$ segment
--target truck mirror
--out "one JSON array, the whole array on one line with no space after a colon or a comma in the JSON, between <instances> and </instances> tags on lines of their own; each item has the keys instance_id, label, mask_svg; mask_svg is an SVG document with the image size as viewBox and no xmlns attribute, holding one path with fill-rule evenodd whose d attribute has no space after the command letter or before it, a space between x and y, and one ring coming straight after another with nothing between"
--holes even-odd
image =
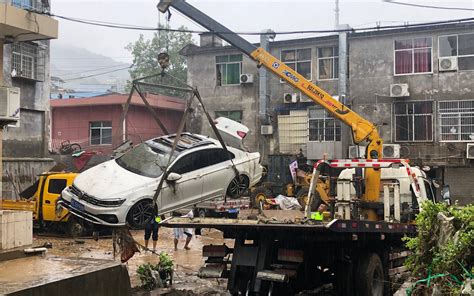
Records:
<instances>
[{"instance_id":1,"label":"truck mirror","mask_svg":"<svg viewBox=\"0 0 474 296\"><path fill-rule=\"evenodd\" d=\"M450 186L448 185L444 185L442 191L442 197L443 201L449 205L451 205L450 188Z\"/></svg>"},{"instance_id":2,"label":"truck mirror","mask_svg":"<svg viewBox=\"0 0 474 296\"><path fill-rule=\"evenodd\" d=\"M169 173L166 179L168 181L173 182L178 180L181 179L182 176L179 174L172 172L170 173Z\"/></svg>"}]
</instances>

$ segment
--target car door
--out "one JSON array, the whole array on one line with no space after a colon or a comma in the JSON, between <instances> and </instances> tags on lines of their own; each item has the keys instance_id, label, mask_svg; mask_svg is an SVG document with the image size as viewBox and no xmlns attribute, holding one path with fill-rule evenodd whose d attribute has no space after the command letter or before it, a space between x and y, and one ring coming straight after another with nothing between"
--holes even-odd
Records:
<instances>
[{"instance_id":1,"label":"car door","mask_svg":"<svg viewBox=\"0 0 474 296\"><path fill-rule=\"evenodd\" d=\"M44 188L40 194L42 194L42 216L44 221L59 221L63 220L65 215L67 215L67 211L62 211L61 216L57 217L56 214L56 202L64 188L72 185L73 178L69 177L69 178L62 177L61 175L56 176L52 175L46 178Z\"/></svg>"},{"instance_id":2,"label":"car door","mask_svg":"<svg viewBox=\"0 0 474 296\"><path fill-rule=\"evenodd\" d=\"M222 148L214 148L212 149L207 149L206 152L209 158L209 164L204 168L202 173L203 187L203 198L207 199L219 197L223 197L231 180L235 177L235 172L232 167L232 162L228 158ZM230 151L231 155L231 159L235 157Z\"/></svg>"},{"instance_id":3,"label":"car door","mask_svg":"<svg viewBox=\"0 0 474 296\"><path fill-rule=\"evenodd\" d=\"M181 175L181 179L174 181L165 181L158 202L158 206L161 210L163 212L171 211L180 207L193 204L199 202L202 197L202 168L206 166L208 161L207 154L203 153L202 150L187 154L178 159L171 167L168 171Z\"/></svg>"}]
</instances>

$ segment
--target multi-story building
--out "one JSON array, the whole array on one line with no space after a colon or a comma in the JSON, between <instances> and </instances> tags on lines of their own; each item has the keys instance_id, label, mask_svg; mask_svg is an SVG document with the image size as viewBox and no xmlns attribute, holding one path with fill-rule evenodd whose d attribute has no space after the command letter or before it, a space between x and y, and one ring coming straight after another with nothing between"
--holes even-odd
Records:
<instances>
[{"instance_id":1,"label":"multi-story building","mask_svg":"<svg viewBox=\"0 0 474 296\"><path fill-rule=\"evenodd\" d=\"M430 176L441 179L450 186L453 197L472 202L474 185L465 180L474 174L474 83L474 22L462 22L351 33L311 38L269 42L267 48L271 53L369 120L376 124L384 141L384 157L409 158L412 163L424 167ZM276 153L298 153L300 149L311 159L322 158L324 154L333 158L357 156L357 147L352 147L350 132L343 124L271 73L267 79L262 79L262 74L254 62L230 46L223 46L217 37L205 33L201 38L201 46L189 45L182 50L188 61L188 83L198 87L208 110L216 116L225 115L239 120L251 129L246 142L249 149L258 150L265 155ZM205 119L197 114L191 127L205 133L211 133ZM247 74L247 82L241 79L242 74ZM339 72L348 74L340 78Z\"/></svg>"},{"instance_id":2,"label":"multi-story building","mask_svg":"<svg viewBox=\"0 0 474 296\"><path fill-rule=\"evenodd\" d=\"M48 0L0 0L0 67L0 124L2 128L0 132L0 142L3 147L3 153L0 153L0 175L0 180L3 184L3 189L9 193L20 190L25 185L33 180L38 173L49 168L54 164L52 160L47 158L49 133L48 123L49 97L49 40L58 38L58 22L46 14L50 8Z\"/></svg>"}]
</instances>

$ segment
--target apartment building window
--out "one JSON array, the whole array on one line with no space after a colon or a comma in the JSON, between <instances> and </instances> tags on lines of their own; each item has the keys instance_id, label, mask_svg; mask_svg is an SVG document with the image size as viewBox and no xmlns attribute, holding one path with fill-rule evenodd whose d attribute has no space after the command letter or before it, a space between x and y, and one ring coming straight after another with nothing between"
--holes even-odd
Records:
<instances>
[{"instance_id":1,"label":"apartment building window","mask_svg":"<svg viewBox=\"0 0 474 296\"><path fill-rule=\"evenodd\" d=\"M425 38L419 38L400 40L395 40L394 49L395 75L403 75L421 73L432 73L432 37L427 37Z\"/></svg>"},{"instance_id":2,"label":"apartment building window","mask_svg":"<svg viewBox=\"0 0 474 296\"><path fill-rule=\"evenodd\" d=\"M311 68L311 48L302 49L281 50L281 60L288 66L292 69L296 71L304 77L310 81L312 77ZM284 82L284 80L281 81Z\"/></svg>"},{"instance_id":3,"label":"apartment building window","mask_svg":"<svg viewBox=\"0 0 474 296\"><path fill-rule=\"evenodd\" d=\"M474 100L467 100L463 101L440 101L438 107L439 112L440 140L448 142L474 141Z\"/></svg>"},{"instance_id":4,"label":"apartment building window","mask_svg":"<svg viewBox=\"0 0 474 296\"><path fill-rule=\"evenodd\" d=\"M439 36L439 57L458 57L458 70L474 70L474 34L464 34L444 36Z\"/></svg>"},{"instance_id":5,"label":"apartment building window","mask_svg":"<svg viewBox=\"0 0 474 296\"><path fill-rule=\"evenodd\" d=\"M44 81L45 63L45 50L41 48L35 43L23 42L19 42L12 45L12 77L18 77L30 79L40 81Z\"/></svg>"},{"instance_id":6,"label":"apartment building window","mask_svg":"<svg viewBox=\"0 0 474 296\"><path fill-rule=\"evenodd\" d=\"M11 0L11 5L19 8L36 11L39 12L49 12L50 10L49 1L41 0Z\"/></svg>"},{"instance_id":7,"label":"apartment building window","mask_svg":"<svg viewBox=\"0 0 474 296\"><path fill-rule=\"evenodd\" d=\"M330 116L326 110L319 108L308 108L309 132L309 141L317 141L321 142L336 141L341 141L341 125L340 121Z\"/></svg>"},{"instance_id":8,"label":"apartment building window","mask_svg":"<svg viewBox=\"0 0 474 296\"><path fill-rule=\"evenodd\" d=\"M337 79L338 77L338 66L339 62L338 55L338 47L337 46L333 47L328 47L318 48L318 80Z\"/></svg>"},{"instance_id":9,"label":"apartment building window","mask_svg":"<svg viewBox=\"0 0 474 296\"><path fill-rule=\"evenodd\" d=\"M90 145L108 145L112 144L112 125L110 121L100 121L98 122L90 122Z\"/></svg>"},{"instance_id":10,"label":"apartment building window","mask_svg":"<svg viewBox=\"0 0 474 296\"><path fill-rule=\"evenodd\" d=\"M217 75L216 80L218 86L233 85L240 85L240 75L242 71L242 57L241 53L236 55L232 55L216 56L216 71Z\"/></svg>"},{"instance_id":11,"label":"apartment building window","mask_svg":"<svg viewBox=\"0 0 474 296\"><path fill-rule=\"evenodd\" d=\"M215 116L216 118L221 117L225 117L231 119L240 123L242 123L242 111L215 111Z\"/></svg>"},{"instance_id":12,"label":"apartment building window","mask_svg":"<svg viewBox=\"0 0 474 296\"><path fill-rule=\"evenodd\" d=\"M394 122L395 126L395 142L424 142L433 141L433 101L420 101L418 102L400 102L394 103L394 114L395 118Z\"/></svg>"}]
</instances>

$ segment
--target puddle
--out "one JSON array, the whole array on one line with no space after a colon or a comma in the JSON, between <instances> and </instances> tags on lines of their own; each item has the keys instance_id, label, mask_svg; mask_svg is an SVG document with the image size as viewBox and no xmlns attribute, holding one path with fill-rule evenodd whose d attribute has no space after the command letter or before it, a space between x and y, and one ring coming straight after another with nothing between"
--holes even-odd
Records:
<instances>
[{"instance_id":1,"label":"puddle","mask_svg":"<svg viewBox=\"0 0 474 296\"><path fill-rule=\"evenodd\" d=\"M179 240L178 250L174 252L173 234L173 230L169 228L161 228L159 232L159 237L157 247L157 252L165 251L172 257L175 263L175 270L173 287L178 290L190 290L195 293L204 294L214 291L218 291L217 295L224 293L227 281L223 279L218 280L201 279L197 277L197 272L202 265L204 261L202 257L202 246L208 244L221 244L225 242L231 247L233 243L228 240L224 240L221 232L213 229L202 229L202 236L193 236L190 245L191 250L184 250L184 238ZM112 238L100 239L97 241L90 239L80 239L49 237L36 237L33 244L37 246L48 242L52 243L53 248L48 250L48 256L75 257L113 260ZM144 263L151 263L155 264L159 261L158 256L150 252L141 251L141 253L137 253L126 263L129 273L132 287L136 287L140 285L140 281L136 273L138 266ZM137 242L144 245L143 231L132 231L132 234ZM29 269L21 266L20 270L23 272ZM119 256L117 255L116 261L119 261ZM152 240L149 247L152 248ZM52 270L57 269L54 265Z\"/></svg>"}]
</instances>

